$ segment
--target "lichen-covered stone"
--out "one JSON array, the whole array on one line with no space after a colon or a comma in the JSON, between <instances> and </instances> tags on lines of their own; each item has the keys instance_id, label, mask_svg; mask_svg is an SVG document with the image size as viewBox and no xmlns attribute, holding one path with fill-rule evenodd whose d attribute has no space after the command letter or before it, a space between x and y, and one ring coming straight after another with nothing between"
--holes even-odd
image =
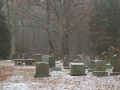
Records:
<instances>
[{"instance_id":1,"label":"lichen-covered stone","mask_svg":"<svg viewBox=\"0 0 120 90\"><path fill-rule=\"evenodd\" d=\"M49 77L50 76L49 73L49 68L48 63L43 62L39 62L37 63L36 64L36 75L33 76L36 77Z\"/></svg>"},{"instance_id":2,"label":"lichen-covered stone","mask_svg":"<svg viewBox=\"0 0 120 90\"><path fill-rule=\"evenodd\" d=\"M84 63L71 63L71 71L70 75L75 76L87 75L85 73L85 67Z\"/></svg>"}]
</instances>

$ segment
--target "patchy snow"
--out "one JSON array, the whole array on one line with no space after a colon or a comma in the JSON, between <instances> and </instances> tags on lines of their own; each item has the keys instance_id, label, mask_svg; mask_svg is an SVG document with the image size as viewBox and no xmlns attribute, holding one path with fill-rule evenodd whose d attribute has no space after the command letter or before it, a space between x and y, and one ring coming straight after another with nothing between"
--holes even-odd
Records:
<instances>
[{"instance_id":1,"label":"patchy snow","mask_svg":"<svg viewBox=\"0 0 120 90\"><path fill-rule=\"evenodd\" d=\"M9 73L9 71L13 73L8 77L0 82L0 90L120 90L120 75L116 76L98 76L100 77L93 76L91 72L89 72L86 70L87 75L85 76L71 76L69 75L70 71L69 69L64 69L62 68L62 71L54 71L50 73L51 77L47 77L35 78L33 77L35 73L35 66L13 66L10 68L15 68L13 69L6 69L10 67L9 65L8 67L4 67L4 72L0 71L4 74ZM108 70L109 74L111 71L112 70ZM62 67L62 64L59 65ZM0 78L2 78L1 76ZM11 70L13 71L10 71Z\"/></svg>"},{"instance_id":2,"label":"patchy snow","mask_svg":"<svg viewBox=\"0 0 120 90\"><path fill-rule=\"evenodd\" d=\"M71 63L71 65L84 65L84 63Z\"/></svg>"}]
</instances>

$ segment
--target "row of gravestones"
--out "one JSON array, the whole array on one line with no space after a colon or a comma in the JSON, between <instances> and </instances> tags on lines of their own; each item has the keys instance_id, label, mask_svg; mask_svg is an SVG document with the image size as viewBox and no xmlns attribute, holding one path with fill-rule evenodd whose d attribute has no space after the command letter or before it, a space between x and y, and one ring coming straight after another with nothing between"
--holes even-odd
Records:
<instances>
[{"instance_id":1,"label":"row of gravestones","mask_svg":"<svg viewBox=\"0 0 120 90\"><path fill-rule=\"evenodd\" d=\"M24 54L20 55L20 59L17 59L17 55L15 54L13 54L13 61L15 61L15 67L17 65L21 65L22 66L24 61L26 63L28 64L27 65L35 65L35 63L40 62L44 62L49 63L49 67L55 67L55 58L52 56L39 54L35 54L34 53L33 58L30 58L26 59L26 55ZM29 64L27 63L31 63L32 64Z\"/></svg>"},{"instance_id":2,"label":"row of gravestones","mask_svg":"<svg viewBox=\"0 0 120 90\"><path fill-rule=\"evenodd\" d=\"M106 70L106 62L102 60L91 60L90 65L90 69L87 71L92 71L92 74L95 76L107 76L108 74L108 72ZM44 62L38 62L36 65L36 75L33 77L46 77L50 76L49 73L49 67L48 63ZM70 75L73 76L79 76L86 75L85 70L85 64L83 63L71 63L71 67L70 71L71 69ZM114 71L114 68L113 71L111 74L115 73L113 74L115 74L120 72L120 71Z\"/></svg>"},{"instance_id":3,"label":"row of gravestones","mask_svg":"<svg viewBox=\"0 0 120 90\"><path fill-rule=\"evenodd\" d=\"M85 65L85 69L86 69L90 68L88 67L89 63L90 59L89 61L89 56L84 55L86 54L80 54L82 55L77 55L75 60L74 58L72 62L75 63L84 63ZM68 55L65 55L63 62L63 65L64 69L69 69L69 62L71 62L70 57L69 59Z\"/></svg>"}]
</instances>

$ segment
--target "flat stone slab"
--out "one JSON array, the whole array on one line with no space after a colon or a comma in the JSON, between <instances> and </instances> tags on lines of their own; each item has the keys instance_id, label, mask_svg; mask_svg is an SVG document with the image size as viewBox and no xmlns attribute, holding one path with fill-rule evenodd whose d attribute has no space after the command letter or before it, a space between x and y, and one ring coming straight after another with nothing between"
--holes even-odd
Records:
<instances>
[{"instance_id":1,"label":"flat stone slab","mask_svg":"<svg viewBox=\"0 0 120 90\"><path fill-rule=\"evenodd\" d=\"M70 73L71 76L79 76L88 75L86 73Z\"/></svg>"},{"instance_id":2,"label":"flat stone slab","mask_svg":"<svg viewBox=\"0 0 120 90\"><path fill-rule=\"evenodd\" d=\"M88 69L88 72L93 72L95 70L93 69Z\"/></svg>"},{"instance_id":3,"label":"flat stone slab","mask_svg":"<svg viewBox=\"0 0 120 90\"><path fill-rule=\"evenodd\" d=\"M70 67L64 67L64 69L70 69Z\"/></svg>"},{"instance_id":4,"label":"flat stone slab","mask_svg":"<svg viewBox=\"0 0 120 90\"><path fill-rule=\"evenodd\" d=\"M109 74L111 75L120 75L120 72L113 72L111 73Z\"/></svg>"},{"instance_id":5,"label":"flat stone slab","mask_svg":"<svg viewBox=\"0 0 120 90\"><path fill-rule=\"evenodd\" d=\"M51 77L51 75L34 75L34 78L41 77Z\"/></svg>"},{"instance_id":6,"label":"flat stone slab","mask_svg":"<svg viewBox=\"0 0 120 90\"><path fill-rule=\"evenodd\" d=\"M50 67L50 72L55 71L62 71L61 67L52 67L51 69Z\"/></svg>"},{"instance_id":7,"label":"flat stone slab","mask_svg":"<svg viewBox=\"0 0 120 90\"><path fill-rule=\"evenodd\" d=\"M92 75L93 74L95 76L108 76L108 72L104 71L93 71Z\"/></svg>"}]
</instances>

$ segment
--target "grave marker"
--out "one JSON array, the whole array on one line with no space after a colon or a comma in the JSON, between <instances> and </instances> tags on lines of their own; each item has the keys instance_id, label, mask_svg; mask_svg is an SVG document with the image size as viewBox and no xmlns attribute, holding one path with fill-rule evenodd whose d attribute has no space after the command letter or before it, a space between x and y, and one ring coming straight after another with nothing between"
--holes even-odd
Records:
<instances>
[{"instance_id":1,"label":"grave marker","mask_svg":"<svg viewBox=\"0 0 120 90\"><path fill-rule=\"evenodd\" d=\"M95 67L93 73L94 76L107 76L108 74L106 71L106 62L102 60L96 60L95 63Z\"/></svg>"},{"instance_id":2,"label":"grave marker","mask_svg":"<svg viewBox=\"0 0 120 90\"><path fill-rule=\"evenodd\" d=\"M49 73L49 68L48 63L44 62L37 62L36 65L36 75L35 73L34 77L49 77L50 76Z\"/></svg>"},{"instance_id":3,"label":"grave marker","mask_svg":"<svg viewBox=\"0 0 120 90\"><path fill-rule=\"evenodd\" d=\"M70 75L73 76L79 76L86 75L85 71L85 67L84 63L71 63L71 71Z\"/></svg>"},{"instance_id":4,"label":"grave marker","mask_svg":"<svg viewBox=\"0 0 120 90\"><path fill-rule=\"evenodd\" d=\"M40 54L34 54L35 63L36 62L42 62L42 56L44 55Z\"/></svg>"},{"instance_id":5,"label":"grave marker","mask_svg":"<svg viewBox=\"0 0 120 90\"><path fill-rule=\"evenodd\" d=\"M113 65L113 69L111 75L120 75L120 54L116 55L114 58Z\"/></svg>"},{"instance_id":6,"label":"grave marker","mask_svg":"<svg viewBox=\"0 0 120 90\"><path fill-rule=\"evenodd\" d=\"M56 57L51 56L49 58L49 68L57 66L56 65L55 61L56 63L55 58Z\"/></svg>"}]
</instances>

